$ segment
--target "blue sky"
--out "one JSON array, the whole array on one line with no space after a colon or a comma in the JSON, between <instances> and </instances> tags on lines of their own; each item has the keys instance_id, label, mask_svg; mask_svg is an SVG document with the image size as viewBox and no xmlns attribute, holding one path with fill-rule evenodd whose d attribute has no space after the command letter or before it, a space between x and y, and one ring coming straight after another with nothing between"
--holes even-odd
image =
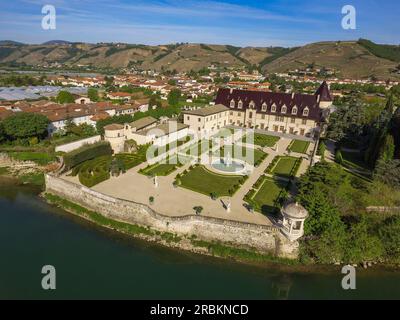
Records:
<instances>
[{"instance_id":1,"label":"blue sky","mask_svg":"<svg viewBox=\"0 0 400 320\"><path fill-rule=\"evenodd\" d=\"M215 0L204 1L196 0L108 0L20 0L8 1L2 0L0 4L0 39L14 40L29 43L40 43L55 39L88 42L120 42L150 44L162 44L180 42L227 44L243 46L294 46L324 40L350 40L362 37L381 43L400 44L400 1L396 0L273 0L248 1L230 0L219 1ZM42 15L41 10L44 4L54 4L57 13L56 30L42 30L41 25ZM357 30L343 30L341 26L342 15L341 8L349 3L357 9Z\"/></svg>"}]
</instances>

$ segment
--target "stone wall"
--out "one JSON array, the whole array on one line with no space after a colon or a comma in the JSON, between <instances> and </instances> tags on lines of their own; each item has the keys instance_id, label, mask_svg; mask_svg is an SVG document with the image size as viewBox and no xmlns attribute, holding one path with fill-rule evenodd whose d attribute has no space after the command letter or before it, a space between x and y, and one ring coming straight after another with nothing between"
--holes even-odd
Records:
<instances>
[{"instance_id":1,"label":"stone wall","mask_svg":"<svg viewBox=\"0 0 400 320\"><path fill-rule=\"evenodd\" d=\"M218 241L235 246L242 247L249 247L254 248L263 253L271 253L280 257L297 258L297 253L298 243L294 242L290 243L280 232L277 227L246 223L210 217L193 215L171 217L156 212L146 205L116 198L105 195L87 188L62 179L53 175L46 174L46 191L55 194L89 209L97 212L109 218L116 220L148 227L163 232L170 232L180 235L194 235L199 239L207 241Z\"/></svg>"},{"instance_id":2,"label":"stone wall","mask_svg":"<svg viewBox=\"0 0 400 320\"><path fill-rule=\"evenodd\" d=\"M76 141L66 144L58 146L55 149L56 152L69 152L79 148L84 145L87 144L92 144L97 142L101 140L101 136L100 135L96 135L98 136L95 136L80 140Z\"/></svg>"}]
</instances>

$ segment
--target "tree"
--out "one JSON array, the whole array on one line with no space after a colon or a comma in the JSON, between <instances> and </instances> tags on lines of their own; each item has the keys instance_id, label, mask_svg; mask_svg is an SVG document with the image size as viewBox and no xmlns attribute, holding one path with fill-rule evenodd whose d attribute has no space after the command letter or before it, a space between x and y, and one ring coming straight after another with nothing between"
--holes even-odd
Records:
<instances>
[{"instance_id":1,"label":"tree","mask_svg":"<svg viewBox=\"0 0 400 320\"><path fill-rule=\"evenodd\" d=\"M196 206L192 209L194 209L196 213L196 215L200 215L203 210L203 207L201 206Z\"/></svg>"},{"instance_id":2,"label":"tree","mask_svg":"<svg viewBox=\"0 0 400 320\"><path fill-rule=\"evenodd\" d=\"M172 79L171 78L168 82L169 85L174 86L176 85L176 80Z\"/></svg>"},{"instance_id":3,"label":"tree","mask_svg":"<svg viewBox=\"0 0 400 320\"><path fill-rule=\"evenodd\" d=\"M380 161L379 160L375 169L374 178L394 188L400 188L400 160L391 160L387 161L381 160Z\"/></svg>"},{"instance_id":4,"label":"tree","mask_svg":"<svg viewBox=\"0 0 400 320\"><path fill-rule=\"evenodd\" d=\"M5 139L6 141L6 138L4 128L2 122L0 122L0 143L4 141Z\"/></svg>"},{"instance_id":5,"label":"tree","mask_svg":"<svg viewBox=\"0 0 400 320\"><path fill-rule=\"evenodd\" d=\"M46 135L49 122L49 119L45 116L40 114L34 113L30 113L20 112L7 118L3 121L3 125L5 134L12 139L23 139L33 137L43 137Z\"/></svg>"},{"instance_id":6,"label":"tree","mask_svg":"<svg viewBox=\"0 0 400 320\"><path fill-rule=\"evenodd\" d=\"M100 100L99 99L98 90L94 88L89 88L88 91L88 96L90 100L95 102Z\"/></svg>"},{"instance_id":7,"label":"tree","mask_svg":"<svg viewBox=\"0 0 400 320\"><path fill-rule=\"evenodd\" d=\"M389 161L393 159L394 157L395 152L395 148L394 139L392 135L388 134L386 137L386 138L382 147L380 159L384 161Z\"/></svg>"},{"instance_id":8,"label":"tree","mask_svg":"<svg viewBox=\"0 0 400 320\"><path fill-rule=\"evenodd\" d=\"M59 92L56 98L56 101L61 104L68 103L73 103L75 100L73 96L70 92L66 91L59 91Z\"/></svg>"},{"instance_id":9,"label":"tree","mask_svg":"<svg viewBox=\"0 0 400 320\"><path fill-rule=\"evenodd\" d=\"M168 102L170 106L177 106L179 102L179 100L181 96L181 91L178 89L172 89L168 95Z\"/></svg>"},{"instance_id":10,"label":"tree","mask_svg":"<svg viewBox=\"0 0 400 320\"><path fill-rule=\"evenodd\" d=\"M337 150L335 154L335 162L341 165L342 165L344 160L343 161L343 157L341 151L342 150Z\"/></svg>"},{"instance_id":11,"label":"tree","mask_svg":"<svg viewBox=\"0 0 400 320\"><path fill-rule=\"evenodd\" d=\"M346 262L351 263L357 263L365 261L374 261L379 258L383 256L384 250L382 243L378 237L370 230L373 223L369 222L365 215L361 215L360 221L352 225L349 233L350 237L347 248L346 253Z\"/></svg>"},{"instance_id":12,"label":"tree","mask_svg":"<svg viewBox=\"0 0 400 320\"><path fill-rule=\"evenodd\" d=\"M378 235L382 242L385 252L386 258L393 260L398 263L400 262L400 216L396 215L398 216L393 216L388 218L383 221L378 229Z\"/></svg>"}]
</instances>

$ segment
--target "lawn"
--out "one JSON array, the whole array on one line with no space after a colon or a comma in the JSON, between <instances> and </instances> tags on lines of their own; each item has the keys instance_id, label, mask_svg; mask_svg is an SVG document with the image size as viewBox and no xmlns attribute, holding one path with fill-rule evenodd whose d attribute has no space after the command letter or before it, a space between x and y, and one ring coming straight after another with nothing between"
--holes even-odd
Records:
<instances>
[{"instance_id":1,"label":"lawn","mask_svg":"<svg viewBox=\"0 0 400 320\"><path fill-rule=\"evenodd\" d=\"M212 140L203 139L196 144L194 144L189 147L183 151L184 154L195 156L199 156L206 152L211 151L213 145L214 145Z\"/></svg>"},{"instance_id":2,"label":"lawn","mask_svg":"<svg viewBox=\"0 0 400 320\"><path fill-rule=\"evenodd\" d=\"M236 186L240 185L240 181L244 178L242 176L220 175L209 171L203 166L196 166L185 174L180 178L181 182L181 186L190 190L201 193L206 195L210 195L211 193L215 193L217 197L229 196L229 190L233 190Z\"/></svg>"},{"instance_id":3,"label":"lawn","mask_svg":"<svg viewBox=\"0 0 400 320\"><path fill-rule=\"evenodd\" d=\"M287 177L293 176L297 173L296 166L298 170L298 167L299 163L297 163L303 161L299 158L293 157L285 157L279 156L276 163L274 166L271 170L271 174Z\"/></svg>"},{"instance_id":4,"label":"lawn","mask_svg":"<svg viewBox=\"0 0 400 320\"><path fill-rule=\"evenodd\" d=\"M148 148L150 148L150 152L154 152L154 157L156 157L167 152L180 146L184 144L189 142L193 137L189 135L182 140L177 140L170 143L164 146L160 147L156 145L153 145Z\"/></svg>"},{"instance_id":5,"label":"lawn","mask_svg":"<svg viewBox=\"0 0 400 320\"><path fill-rule=\"evenodd\" d=\"M276 201L283 190L287 185L288 183L277 180L266 178L260 188L252 198L252 202L256 211L258 211L264 214L271 213L275 212L277 207L276 205Z\"/></svg>"},{"instance_id":6,"label":"lawn","mask_svg":"<svg viewBox=\"0 0 400 320\"><path fill-rule=\"evenodd\" d=\"M9 156L16 160L23 161L32 161L40 165L46 165L52 162L56 161L56 156L48 153L34 152L11 152L10 151Z\"/></svg>"},{"instance_id":7,"label":"lawn","mask_svg":"<svg viewBox=\"0 0 400 320\"><path fill-rule=\"evenodd\" d=\"M262 151L257 149L247 148L248 147L234 145L234 147L230 149L232 150L230 155L234 158L242 160L252 165L259 165L268 155L268 154ZM223 146L220 150L220 156L224 158L224 149ZM247 160L247 156L251 157L250 156L252 152L254 155L254 159L249 158ZM214 154L217 155L217 152ZM254 161L249 161L252 160Z\"/></svg>"},{"instance_id":8,"label":"lawn","mask_svg":"<svg viewBox=\"0 0 400 320\"><path fill-rule=\"evenodd\" d=\"M190 159L186 158L182 158L180 155L179 159L179 163L177 158L175 157L166 159L165 163L157 163L149 166L143 169L139 170L139 173L141 173L148 176L166 176L170 174L187 161Z\"/></svg>"},{"instance_id":9,"label":"lawn","mask_svg":"<svg viewBox=\"0 0 400 320\"><path fill-rule=\"evenodd\" d=\"M254 134L254 144L263 147L272 147L281 139L278 137L272 136L263 134L255 133ZM244 138L243 136L242 142L245 143L248 137L248 135L247 134Z\"/></svg>"},{"instance_id":10,"label":"lawn","mask_svg":"<svg viewBox=\"0 0 400 320\"><path fill-rule=\"evenodd\" d=\"M306 154L309 146L311 142L299 140L293 140L290 144L288 148L288 150L292 152Z\"/></svg>"}]
</instances>

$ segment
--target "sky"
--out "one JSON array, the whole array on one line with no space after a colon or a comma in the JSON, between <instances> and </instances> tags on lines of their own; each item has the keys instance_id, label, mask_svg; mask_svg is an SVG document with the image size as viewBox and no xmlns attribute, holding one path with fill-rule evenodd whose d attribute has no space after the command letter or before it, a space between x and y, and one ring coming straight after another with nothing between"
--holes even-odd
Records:
<instances>
[{"instance_id":1,"label":"sky","mask_svg":"<svg viewBox=\"0 0 400 320\"><path fill-rule=\"evenodd\" d=\"M378 43L400 44L400 1L396 0L256 0L209 0L205 1L195 0L76 0L0 0L0 40L12 40L27 43L41 43L51 40L62 40L93 43L104 42L118 42L155 45L182 42L216 44L229 44L239 46L280 46L291 47L319 41L352 40L366 38ZM56 10L56 30L46 30L42 29L42 9L43 5L53 5ZM356 30L346 30L342 29L342 8L346 5L352 5L356 10Z\"/></svg>"}]
</instances>

